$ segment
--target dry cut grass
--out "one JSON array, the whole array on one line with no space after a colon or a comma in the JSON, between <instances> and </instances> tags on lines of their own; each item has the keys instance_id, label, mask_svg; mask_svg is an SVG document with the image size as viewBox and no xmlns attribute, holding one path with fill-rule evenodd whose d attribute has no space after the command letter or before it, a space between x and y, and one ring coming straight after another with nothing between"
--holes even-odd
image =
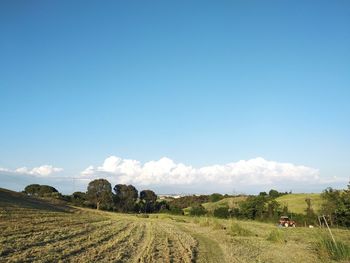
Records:
<instances>
[{"instance_id":1,"label":"dry cut grass","mask_svg":"<svg viewBox=\"0 0 350 263\"><path fill-rule=\"evenodd\" d=\"M222 262L264 262L275 263L288 261L297 263L304 262L310 263L327 262L349 262L348 255L348 248L350 244L350 231L337 229L332 230L338 243L335 249L327 239L320 240L328 234L324 229L294 228L278 228L274 225L250 221L244 221L217 219L206 217L195 217L173 216L164 214L141 216L101 212L94 210L70 207L60 204L45 203L45 201L32 199L16 194L10 195L0 191L0 262L189 262Z\"/></svg>"}]
</instances>

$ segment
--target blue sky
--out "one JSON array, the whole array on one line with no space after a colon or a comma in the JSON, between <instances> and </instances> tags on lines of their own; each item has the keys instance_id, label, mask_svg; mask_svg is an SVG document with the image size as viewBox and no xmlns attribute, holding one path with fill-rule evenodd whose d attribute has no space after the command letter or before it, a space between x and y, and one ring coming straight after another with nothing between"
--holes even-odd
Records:
<instances>
[{"instance_id":1,"label":"blue sky","mask_svg":"<svg viewBox=\"0 0 350 263\"><path fill-rule=\"evenodd\" d=\"M48 165L64 169L55 176L78 177L87 166L94 166L94 173L100 173L103 162L110 156L136 160L143 164L166 156L175 162L198 168L217 164L221 165L261 157L270 162L295 164L317 169L319 178L342 178L327 183L336 186L344 186L349 179L350 157L350 5L348 1L122 1L1 1L0 6L0 168L22 177L31 173L19 174L16 169L22 167L32 168ZM309 189L305 184L292 186L301 191L319 191L325 187L324 181ZM158 191L185 191L170 185ZM273 186L284 188L276 181ZM8 186L5 178L2 187ZM151 182L149 187L159 187ZM20 185L20 178L13 183Z\"/></svg>"}]
</instances>

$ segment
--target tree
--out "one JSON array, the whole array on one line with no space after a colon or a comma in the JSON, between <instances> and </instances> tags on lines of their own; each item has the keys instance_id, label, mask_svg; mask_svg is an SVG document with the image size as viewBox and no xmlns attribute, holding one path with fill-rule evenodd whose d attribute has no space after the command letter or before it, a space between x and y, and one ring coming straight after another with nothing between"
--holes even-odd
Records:
<instances>
[{"instance_id":1,"label":"tree","mask_svg":"<svg viewBox=\"0 0 350 263\"><path fill-rule=\"evenodd\" d=\"M87 197L86 193L82 192L74 192L71 197L71 202L72 200L73 204L83 206L87 199Z\"/></svg>"},{"instance_id":2,"label":"tree","mask_svg":"<svg viewBox=\"0 0 350 263\"><path fill-rule=\"evenodd\" d=\"M215 209L213 213L213 214L215 217L224 218L228 218L229 216L229 212L228 207L219 207Z\"/></svg>"},{"instance_id":3,"label":"tree","mask_svg":"<svg viewBox=\"0 0 350 263\"><path fill-rule=\"evenodd\" d=\"M154 212L155 208L156 201L157 199L157 195L151 190L144 190L140 192L140 199L141 201L144 205L142 210L147 213L152 212Z\"/></svg>"},{"instance_id":4,"label":"tree","mask_svg":"<svg viewBox=\"0 0 350 263\"><path fill-rule=\"evenodd\" d=\"M110 210L113 206L113 197L111 185L106 179L97 179L90 182L87 189L87 196L88 200L99 210L100 209Z\"/></svg>"},{"instance_id":5,"label":"tree","mask_svg":"<svg viewBox=\"0 0 350 263\"><path fill-rule=\"evenodd\" d=\"M40 186L39 195L42 196L48 196L53 195L51 196L55 195L56 197L55 193L58 193L58 190L51 186L46 185L42 185Z\"/></svg>"},{"instance_id":6,"label":"tree","mask_svg":"<svg viewBox=\"0 0 350 263\"><path fill-rule=\"evenodd\" d=\"M269 192L269 196L272 198L276 198L280 196L281 195L277 190L271 189Z\"/></svg>"},{"instance_id":7,"label":"tree","mask_svg":"<svg viewBox=\"0 0 350 263\"><path fill-rule=\"evenodd\" d=\"M324 203L322 207L322 212L330 217L331 224L336 224L341 226L350 227L350 185L348 185L348 189L343 191L337 190L331 188L327 188L322 194L321 197L324 199Z\"/></svg>"},{"instance_id":8,"label":"tree","mask_svg":"<svg viewBox=\"0 0 350 263\"><path fill-rule=\"evenodd\" d=\"M199 216L204 215L208 212L207 211L200 203L200 205L196 205L191 207L189 211L189 214L192 216Z\"/></svg>"},{"instance_id":9,"label":"tree","mask_svg":"<svg viewBox=\"0 0 350 263\"><path fill-rule=\"evenodd\" d=\"M341 206L341 191L333 189L334 188L328 187L330 188L325 189L321 195L321 198L325 201L322 203L321 210L322 214L327 215L330 221L330 225L333 225L337 220L336 216L336 212L338 207Z\"/></svg>"},{"instance_id":10,"label":"tree","mask_svg":"<svg viewBox=\"0 0 350 263\"><path fill-rule=\"evenodd\" d=\"M269 218L273 218L278 216L280 204L275 200L273 200L268 203L268 216Z\"/></svg>"},{"instance_id":11,"label":"tree","mask_svg":"<svg viewBox=\"0 0 350 263\"><path fill-rule=\"evenodd\" d=\"M24 190L25 193L29 195L38 195L40 190L40 185L38 184L32 184L27 186L26 186Z\"/></svg>"},{"instance_id":12,"label":"tree","mask_svg":"<svg viewBox=\"0 0 350 263\"><path fill-rule=\"evenodd\" d=\"M265 212L265 204L267 200L266 196L260 195L258 196L252 196L248 197L245 201L240 204L241 214L246 218L251 219L255 219L259 218L262 219Z\"/></svg>"},{"instance_id":13,"label":"tree","mask_svg":"<svg viewBox=\"0 0 350 263\"><path fill-rule=\"evenodd\" d=\"M132 185L118 184L113 188L115 192L115 204L117 209L122 212L129 212L134 211L135 206L135 202L136 202L138 197L138 193L137 189L133 186Z\"/></svg>"},{"instance_id":14,"label":"tree","mask_svg":"<svg viewBox=\"0 0 350 263\"><path fill-rule=\"evenodd\" d=\"M45 196L50 197L59 197L59 193L58 190L51 186L46 185L32 184L25 187L24 192L29 195L33 195L43 197Z\"/></svg>"},{"instance_id":15,"label":"tree","mask_svg":"<svg viewBox=\"0 0 350 263\"><path fill-rule=\"evenodd\" d=\"M219 201L224 198L223 195L222 195L218 193L214 193L210 195L209 198L210 202L215 202Z\"/></svg>"},{"instance_id":16,"label":"tree","mask_svg":"<svg viewBox=\"0 0 350 263\"><path fill-rule=\"evenodd\" d=\"M305 209L307 222L309 224L313 224L315 220L316 216L312 207L312 203L311 198L306 198L305 201L307 205L307 208Z\"/></svg>"}]
</instances>

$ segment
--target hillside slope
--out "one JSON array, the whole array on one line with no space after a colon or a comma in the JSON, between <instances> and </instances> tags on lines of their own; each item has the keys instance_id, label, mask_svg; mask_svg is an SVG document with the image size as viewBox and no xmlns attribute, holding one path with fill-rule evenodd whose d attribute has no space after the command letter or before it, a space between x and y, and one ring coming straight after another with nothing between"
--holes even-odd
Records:
<instances>
[{"instance_id":1,"label":"hillside slope","mask_svg":"<svg viewBox=\"0 0 350 263\"><path fill-rule=\"evenodd\" d=\"M67 211L71 208L66 205L65 202L55 199L48 200L31 197L23 193L16 192L6 189L0 188L0 207L5 208L20 208L35 209L51 211Z\"/></svg>"},{"instance_id":2,"label":"hillside slope","mask_svg":"<svg viewBox=\"0 0 350 263\"><path fill-rule=\"evenodd\" d=\"M220 207L227 207L231 209L234 208L238 207L241 202L246 200L247 197L245 196L239 196L235 197L228 197L223 199L216 202L209 202L201 204L210 212L212 212L216 209Z\"/></svg>"},{"instance_id":3,"label":"hillside slope","mask_svg":"<svg viewBox=\"0 0 350 263\"><path fill-rule=\"evenodd\" d=\"M282 205L280 206L288 206L289 211L294 213L305 214L305 210L307 207L307 205L305 201L306 197L311 199L312 207L317 214L320 209L323 201L320 194L286 194L288 195L284 195L277 198L276 201Z\"/></svg>"}]
</instances>

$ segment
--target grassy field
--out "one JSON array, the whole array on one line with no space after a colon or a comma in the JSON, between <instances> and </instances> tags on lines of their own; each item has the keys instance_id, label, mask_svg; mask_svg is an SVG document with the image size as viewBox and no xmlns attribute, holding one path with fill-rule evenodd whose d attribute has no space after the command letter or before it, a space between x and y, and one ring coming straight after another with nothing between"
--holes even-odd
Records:
<instances>
[{"instance_id":1,"label":"grassy field","mask_svg":"<svg viewBox=\"0 0 350 263\"><path fill-rule=\"evenodd\" d=\"M317 213L321 207L322 201L320 194L316 194L312 193L313 194L288 194L279 197L275 200L283 206L288 206L288 210L294 213L305 214L305 210L307 206L305 200L307 198L311 198L313 210ZM240 202L246 200L247 196L239 196L235 197L228 197L216 202L203 203L203 205L209 212L213 212L216 208L223 207L234 208L238 207Z\"/></svg>"},{"instance_id":2,"label":"grassy field","mask_svg":"<svg viewBox=\"0 0 350 263\"><path fill-rule=\"evenodd\" d=\"M245 196L238 196L236 197L231 197L225 198L219 201L215 202L213 202L203 203L203 205L207 211L212 212L217 208L222 207L234 208L238 207L239 203L245 200L246 200L247 197Z\"/></svg>"},{"instance_id":3,"label":"grassy field","mask_svg":"<svg viewBox=\"0 0 350 263\"><path fill-rule=\"evenodd\" d=\"M277 198L276 201L279 202L282 206L287 205L289 211L294 213L305 214L305 210L307 206L305 200L306 198L310 198L312 203L312 207L317 214L319 210L320 209L322 204L322 200L320 194L286 194L288 195L284 195Z\"/></svg>"},{"instance_id":4,"label":"grassy field","mask_svg":"<svg viewBox=\"0 0 350 263\"><path fill-rule=\"evenodd\" d=\"M294 228L281 229L271 224L247 221L225 220L179 216L172 216L165 214L155 214L148 216L119 214L66 206L61 203L52 203L31 198L12 192L0 190L0 262L156 262L272 262L316 262L333 262L332 255L320 242L321 237L328 235L324 229ZM343 244L350 246L350 231L334 229L335 238ZM339 262L350 262L347 258Z\"/></svg>"}]
</instances>

